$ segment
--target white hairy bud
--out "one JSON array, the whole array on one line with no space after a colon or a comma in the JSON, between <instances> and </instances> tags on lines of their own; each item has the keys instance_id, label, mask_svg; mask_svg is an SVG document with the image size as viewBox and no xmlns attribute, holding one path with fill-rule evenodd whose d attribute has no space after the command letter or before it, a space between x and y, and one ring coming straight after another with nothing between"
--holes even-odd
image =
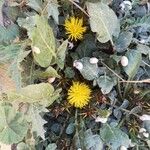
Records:
<instances>
[{"instance_id":1,"label":"white hairy bud","mask_svg":"<svg viewBox=\"0 0 150 150\"><path fill-rule=\"evenodd\" d=\"M90 63L93 64L97 64L98 63L98 59L96 57L92 57L91 59L90 57Z\"/></svg>"},{"instance_id":2,"label":"white hairy bud","mask_svg":"<svg viewBox=\"0 0 150 150\"><path fill-rule=\"evenodd\" d=\"M96 116L95 122L97 122L106 123L108 119L107 118L103 118L99 116L97 118Z\"/></svg>"},{"instance_id":3,"label":"white hairy bud","mask_svg":"<svg viewBox=\"0 0 150 150\"><path fill-rule=\"evenodd\" d=\"M145 121L146 120L150 120L150 115L145 114L141 116L140 115L140 120Z\"/></svg>"},{"instance_id":4,"label":"white hairy bud","mask_svg":"<svg viewBox=\"0 0 150 150\"><path fill-rule=\"evenodd\" d=\"M147 132L146 131L146 129L144 128L140 128L139 133Z\"/></svg>"},{"instance_id":5,"label":"white hairy bud","mask_svg":"<svg viewBox=\"0 0 150 150\"><path fill-rule=\"evenodd\" d=\"M128 149L124 146L122 146L121 145L120 150L126 150Z\"/></svg>"},{"instance_id":6,"label":"white hairy bud","mask_svg":"<svg viewBox=\"0 0 150 150\"><path fill-rule=\"evenodd\" d=\"M73 66L79 70L82 70L83 68L83 64L82 63L77 61L76 59L73 64Z\"/></svg>"},{"instance_id":7,"label":"white hairy bud","mask_svg":"<svg viewBox=\"0 0 150 150\"><path fill-rule=\"evenodd\" d=\"M145 132L143 134L144 137L148 138L149 137L149 133Z\"/></svg>"},{"instance_id":8,"label":"white hairy bud","mask_svg":"<svg viewBox=\"0 0 150 150\"><path fill-rule=\"evenodd\" d=\"M48 78L48 82L51 83L53 83L55 81L55 77L51 77L53 78Z\"/></svg>"},{"instance_id":9,"label":"white hairy bud","mask_svg":"<svg viewBox=\"0 0 150 150\"><path fill-rule=\"evenodd\" d=\"M125 67L126 66L128 65L128 58L126 56L122 56L121 59L121 65Z\"/></svg>"},{"instance_id":10,"label":"white hairy bud","mask_svg":"<svg viewBox=\"0 0 150 150\"><path fill-rule=\"evenodd\" d=\"M33 48L32 46L32 51L36 53L36 54L40 54L41 51L40 50L38 47L34 46Z\"/></svg>"}]
</instances>

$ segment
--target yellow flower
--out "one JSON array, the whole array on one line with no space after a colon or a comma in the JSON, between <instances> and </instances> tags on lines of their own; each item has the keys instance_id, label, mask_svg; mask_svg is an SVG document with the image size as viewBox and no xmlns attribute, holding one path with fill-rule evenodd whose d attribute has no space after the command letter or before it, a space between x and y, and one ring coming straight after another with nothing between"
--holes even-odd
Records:
<instances>
[{"instance_id":1,"label":"yellow flower","mask_svg":"<svg viewBox=\"0 0 150 150\"><path fill-rule=\"evenodd\" d=\"M69 103L77 108L82 108L88 104L91 97L90 94L91 96L91 90L86 84L77 82L73 82L73 84L70 88L68 92L68 99Z\"/></svg>"},{"instance_id":2,"label":"yellow flower","mask_svg":"<svg viewBox=\"0 0 150 150\"><path fill-rule=\"evenodd\" d=\"M81 39L83 38L83 34L86 30L86 27L83 27L83 19L79 19L74 17L70 17L69 19L65 20L65 24L64 25L66 30L66 34L70 35L69 36L69 39L72 40L78 41L76 40Z\"/></svg>"}]
</instances>

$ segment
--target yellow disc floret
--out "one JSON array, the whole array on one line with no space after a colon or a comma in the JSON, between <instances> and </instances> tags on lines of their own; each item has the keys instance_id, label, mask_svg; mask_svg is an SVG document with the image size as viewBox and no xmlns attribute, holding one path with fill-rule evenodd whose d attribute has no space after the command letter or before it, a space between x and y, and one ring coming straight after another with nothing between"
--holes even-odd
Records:
<instances>
[{"instance_id":1,"label":"yellow disc floret","mask_svg":"<svg viewBox=\"0 0 150 150\"><path fill-rule=\"evenodd\" d=\"M69 103L77 108L82 108L88 104L91 97L90 94L91 96L91 90L86 84L77 82L73 82L73 84L70 88L68 92L68 99Z\"/></svg>"},{"instance_id":2,"label":"yellow disc floret","mask_svg":"<svg viewBox=\"0 0 150 150\"><path fill-rule=\"evenodd\" d=\"M83 19L76 18L74 17L70 17L70 18L65 20L65 24L64 25L66 30L66 34L67 34L70 40L75 40L76 42L79 38L79 40L83 38L83 34L86 30L86 27L83 27Z\"/></svg>"}]
</instances>

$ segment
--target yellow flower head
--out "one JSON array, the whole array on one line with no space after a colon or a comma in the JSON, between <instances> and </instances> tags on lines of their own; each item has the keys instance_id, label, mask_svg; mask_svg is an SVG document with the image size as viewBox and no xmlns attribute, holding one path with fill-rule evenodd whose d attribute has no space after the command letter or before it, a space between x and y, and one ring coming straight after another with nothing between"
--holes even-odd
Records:
<instances>
[{"instance_id":1,"label":"yellow flower head","mask_svg":"<svg viewBox=\"0 0 150 150\"><path fill-rule=\"evenodd\" d=\"M73 82L73 84L70 88L68 92L68 99L69 103L77 108L82 108L88 104L91 97L90 94L91 96L91 90L86 84L77 82Z\"/></svg>"},{"instance_id":2,"label":"yellow flower head","mask_svg":"<svg viewBox=\"0 0 150 150\"><path fill-rule=\"evenodd\" d=\"M82 39L83 38L83 34L86 30L86 27L83 27L83 19L79 19L74 17L70 17L69 19L65 20L65 24L64 25L66 30L66 34L70 35L69 36L69 39L72 40L78 41L76 40L78 39Z\"/></svg>"}]
</instances>

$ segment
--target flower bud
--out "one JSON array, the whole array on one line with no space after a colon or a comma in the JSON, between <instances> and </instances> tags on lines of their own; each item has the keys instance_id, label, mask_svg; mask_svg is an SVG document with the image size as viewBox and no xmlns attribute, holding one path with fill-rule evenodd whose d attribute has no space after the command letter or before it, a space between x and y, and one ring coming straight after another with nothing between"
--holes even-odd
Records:
<instances>
[{"instance_id":1,"label":"flower bud","mask_svg":"<svg viewBox=\"0 0 150 150\"><path fill-rule=\"evenodd\" d=\"M128 149L124 146L122 146L121 145L120 150L126 150Z\"/></svg>"},{"instance_id":2,"label":"flower bud","mask_svg":"<svg viewBox=\"0 0 150 150\"><path fill-rule=\"evenodd\" d=\"M97 64L98 63L98 59L96 57L92 57L91 59L90 57L90 63L93 64Z\"/></svg>"},{"instance_id":3,"label":"flower bud","mask_svg":"<svg viewBox=\"0 0 150 150\"><path fill-rule=\"evenodd\" d=\"M107 118L103 118L99 116L95 119L95 123L96 122L106 123L108 119Z\"/></svg>"},{"instance_id":4,"label":"flower bud","mask_svg":"<svg viewBox=\"0 0 150 150\"><path fill-rule=\"evenodd\" d=\"M141 116L140 115L140 120L145 121L146 120L150 120L150 115L145 114Z\"/></svg>"},{"instance_id":5,"label":"flower bud","mask_svg":"<svg viewBox=\"0 0 150 150\"><path fill-rule=\"evenodd\" d=\"M139 133L147 132L146 131L146 129L144 128L140 128Z\"/></svg>"},{"instance_id":6,"label":"flower bud","mask_svg":"<svg viewBox=\"0 0 150 150\"><path fill-rule=\"evenodd\" d=\"M55 81L55 77L51 77L53 78L48 78L48 82L51 83L53 83Z\"/></svg>"},{"instance_id":7,"label":"flower bud","mask_svg":"<svg viewBox=\"0 0 150 150\"><path fill-rule=\"evenodd\" d=\"M143 134L144 137L148 138L149 137L149 133L145 132Z\"/></svg>"},{"instance_id":8,"label":"flower bud","mask_svg":"<svg viewBox=\"0 0 150 150\"><path fill-rule=\"evenodd\" d=\"M34 46L33 48L32 46L32 51L36 53L36 54L40 54L41 51L40 50L38 47Z\"/></svg>"},{"instance_id":9,"label":"flower bud","mask_svg":"<svg viewBox=\"0 0 150 150\"><path fill-rule=\"evenodd\" d=\"M122 56L121 61L121 65L124 66L124 67L128 65L128 58L126 56Z\"/></svg>"},{"instance_id":10,"label":"flower bud","mask_svg":"<svg viewBox=\"0 0 150 150\"><path fill-rule=\"evenodd\" d=\"M82 70L83 68L83 64L82 63L77 61L76 59L73 64L73 66L79 70Z\"/></svg>"}]
</instances>

